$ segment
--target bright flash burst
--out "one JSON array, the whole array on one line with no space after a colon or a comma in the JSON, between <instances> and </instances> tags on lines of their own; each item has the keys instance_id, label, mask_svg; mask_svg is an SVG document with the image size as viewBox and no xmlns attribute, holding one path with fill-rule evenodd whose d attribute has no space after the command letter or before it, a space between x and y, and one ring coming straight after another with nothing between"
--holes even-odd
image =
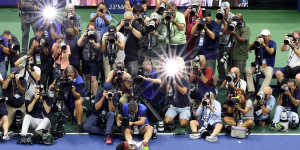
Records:
<instances>
[{"instance_id":1,"label":"bright flash burst","mask_svg":"<svg viewBox=\"0 0 300 150\"><path fill-rule=\"evenodd\" d=\"M44 8L43 13L43 17L48 20L51 20L52 21L56 19L57 14L57 10L53 7L48 6Z\"/></svg>"}]
</instances>

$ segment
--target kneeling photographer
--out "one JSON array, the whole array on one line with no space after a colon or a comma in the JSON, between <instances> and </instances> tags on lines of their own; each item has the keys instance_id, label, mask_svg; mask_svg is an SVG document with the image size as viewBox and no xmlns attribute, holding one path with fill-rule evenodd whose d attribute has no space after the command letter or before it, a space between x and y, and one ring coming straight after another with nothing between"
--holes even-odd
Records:
<instances>
[{"instance_id":1,"label":"kneeling photographer","mask_svg":"<svg viewBox=\"0 0 300 150\"><path fill-rule=\"evenodd\" d=\"M254 102L253 103L255 112L254 117L255 115L255 120L256 124L258 124L262 126L265 126L270 120L270 115L271 111L275 105L276 101L274 96L272 94L272 88L268 86L264 88L263 91L259 92L256 96L256 98Z\"/></svg>"},{"instance_id":2,"label":"kneeling photographer","mask_svg":"<svg viewBox=\"0 0 300 150\"><path fill-rule=\"evenodd\" d=\"M246 98L244 91L240 89L241 90L238 90L236 94L237 95L236 97L232 97L231 99L226 101L222 108L224 113L224 115L223 120L225 124L230 125L226 127L227 130L229 126L231 126L244 127L250 129L251 129L255 126L254 119L254 111L253 104L251 100Z\"/></svg>"},{"instance_id":3,"label":"kneeling photographer","mask_svg":"<svg viewBox=\"0 0 300 150\"><path fill-rule=\"evenodd\" d=\"M8 117L8 113L5 106L5 100L6 102L5 98L0 98L0 127L4 128L3 129L3 135L4 136L0 135L0 143L2 140L6 140L6 141L10 139L9 135L8 134L9 124Z\"/></svg>"},{"instance_id":4,"label":"kneeling photographer","mask_svg":"<svg viewBox=\"0 0 300 150\"><path fill-rule=\"evenodd\" d=\"M119 127L123 130L124 136L126 141L131 142L133 141L132 133L135 135L143 135L143 139L142 143L144 146L148 146L149 140L151 139L153 132L153 128L149 123L146 114L147 110L146 106L142 104L138 104L137 102L132 99L133 100L130 100L128 104L123 104L121 110L119 110L119 115L118 113L116 120L118 128Z\"/></svg>"},{"instance_id":5,"label":"kneeling photographer","mask_svg":"<svg viewBox=\"0 0 300 150\"><path fill-rule=\"evenodd\" d=\"M126 41L124 36L121 32L117 32L115 26L109 26L108 28L108 32L104 33L102 41L101 50L103 54L103 61L105 76L105 80L111 70L115 69L116 66L113 65L117 63L117 62L121 62L124 63L125 57L125 51L124 53L125 45L125 41Z\"/></svg>"},{"instance_id":6,"label":"kneeling photographer","mask_svg":"<svg viewBox=\"0 0 300 150\"><path fill-rule=\"evenodd\" d=\"M14 122L14 129L10 129L17 132L19 132L21 128L22 120L26 112L26 110L24 98L24 89L22 86L20 81L14 76L16 76L16 72L12 72L3 83L2 86L3 91L3 95L8 98L8 101L6 103L6 107L8 114L8 120L9 128ZM16 122L13 121L16 120Z\"/></svg>"},{"instance_id":7,"label":"kneeling photographer","mask_svg":"<svg viewBox=\"0 0 300 150\"><path fill-rule=\"evenodd\" d=\"M275 64L276 46L276 42L272 40L271 39L270 31L267 29L263 29L260 34L253 43L250 44L250 50L254 49L255 51L255 62L251 64L253 65L251 67L246 69L246 74L248 86L248 92L251 93L255 93L255 91L263 91L263 89L269 85L272 79L273 73L273 69ZM263 73L265 77L263 82L259 90L255 88L253 80L253 74L259 75Z\"/></svg>"},{"instance_id":8,"label":"kneeling photographer","mask_svg":"<svg viewBox=\"0 0 300 150\"><path fill-rule=\"evenodd\" d=\"M221 87L223 89L224 89L228 90L227 94L227 98L225 99L230 100L232 96L233 97L236 96L236 92L239 90L243 90L243 92L246 92L247 82L240 78L240 71L238 67L232 67L230 71L226 77L226 79L222 82Z\"/></svg>"},{"instance_id":9,"label":"kneeling photographer","mask_svg":"<svg viewBox=\"0 0 300 150\"><path fill-rule=\"evenodd\" d=\"M215 99L215 94L211 92L207 92L202 100L202 101L196 112L196 116L198 116L198 120L192 120L190 121L190 125L192 132L192 134L190 134L190 138L193 139L197 139L201 137L210 142L217 142L218 139L217 136L221 131L223 126L221 118L221 104L216 100ZM199 133L198 131L197 129L199 129Z\"/></svg>"},{"instance_id":10,"label":"kneeling photographer","mask_svg":"<svg viewBox=\"0 0 300 150\"><path fill-rule=\"evenodd\" d=\"M112 129L115 119L115 113L114 113L118 103L119 98L117 93L113 88L112 84L107 82L108 83L104 83L104 90L98 91L97 95L96 96L96 100L94 104L94 113L89 116L84 124L84 130L92 134L96 134L105 135L105 140L106 144L112 144Z\"/></svg>"},{"instance_id":11,"label":"kneeling photographer","mask_svg":"<svg viewBox=\"0 0 300 150\"><path fill-rule=\"evenodd\" d=\"M288 128L295 128L299 127L298 107L300 103L300 90L295 86L295 82L291 80L289 80L281 86L281 89L280 94L278 98L274 116L271 127L277 129L284 131L287 131Z\"/></svg>"},{"instance_id":12,"label":"kneeling photographer","mask_svg":"<svg viewBox=\"0 0 300 150\"><path fill-rule=\"evenodd\" d=\"M76 117L78 131L81 132L83 131L82 119L83 111L83 101L82 97L85 96L84 93L84 81L77 71L73 66L69 65L65 70L63 76L57 79L49 86L49 90L55 90L57 96L58 94L56 101L61 101L66 104L66 105L68 109L74 117Z\"/></svg>"},{"instance_id":13,"label":"kneeling photographer","mask_svg":"<svg viewBox=\"0 0 300 150\"><path fill-rule=\"evenodd\" d=\"M52 105L52 101L48 96L44 96L46 95L45 90L42 86L38 85L37 85L35 89L36 90L35 95L33 99L29 101L26 101L27 105L27 113L24 118L22 126L21 135L21 136L18 142L20 144L29 144L28 141L28 136L27 136L29 128L34 129L35 133L40 135L45 132L42 130L49 130L50 126L51 126L50 119L50 114Z\"/></svg>"}]
</instances>

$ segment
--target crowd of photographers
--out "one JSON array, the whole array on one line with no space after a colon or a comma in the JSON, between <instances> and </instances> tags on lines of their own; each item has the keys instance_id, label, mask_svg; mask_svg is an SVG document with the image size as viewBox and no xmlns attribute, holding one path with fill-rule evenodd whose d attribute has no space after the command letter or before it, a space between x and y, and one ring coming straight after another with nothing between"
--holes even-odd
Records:
<instances>
[{"instance_id":1,"label":"crowd of photographers","mask_svg":"<svg viewBox=\"0 0 300 150\"><path fill-rule=\"evenodd\" d=\"M119 133L127 141L118 145L117 149L128 149L140 146L147 148L150 139L155 138L157 132L166 130L173 131L177 123L184 128L191 126L190 139L203 138L211 143L218 140L217 136L223 128L229 136L243 138L256 125L264 126L269 125L273 128L285 131L299 126L298 108L300 101L300 45L300 32L296 31L285 36L281 51L290 51L287 66L283 68L275 68L276 43L271 38L271 32L264 28L254 42L250 42L250 30L241 13L233 14L230 10L229 2L223 2L215 18L209 10L202 8L199 0L192 0L191 5L182 13L178 10L174 2L166 0L161 0L149 17L146 14L147 6L144 0L133 3L129 0L125 0L125 12L123 17L116 26L111 26L112 17L108 12L106 3L99 3L96 12L90 15L90 21L84 30L81 24L81 17L76 12L73 4L68 4L64 9L62 22L55 18L40 17L42 21L37 21L37 12L41 9L38 0L20 0L20 17L22 22L22 47L16 37L9 31L4 31L0 39L0 81L2 88L0 103L0 125L3 129L2 140L9 140L13 133L19 133L18 143L23 144L34 143L53 144L52 134L56 138L62 137L64 133L64 120L68 119L76 122L78 131L104 135L106 144L111 144L114 133ZM255 59L251 66L246 68L249 50L255 50ZM218 94L217 85L227 93L223 100L215 100ZM141 143L134 142L132 135L144 135ZM270 88L271 78L277 78L278 84L277 88ZM31 25L35 34L28 44L28 34ZM279 91L278 103L272 94L274 90ZM259 87L259 78L264 78L263 84ZM275 114L272 119L270 113L275 107ZM83 120L84 111L88 118ZM215 72L218 71L218 79Z\"/></svg>"}]
</instances>

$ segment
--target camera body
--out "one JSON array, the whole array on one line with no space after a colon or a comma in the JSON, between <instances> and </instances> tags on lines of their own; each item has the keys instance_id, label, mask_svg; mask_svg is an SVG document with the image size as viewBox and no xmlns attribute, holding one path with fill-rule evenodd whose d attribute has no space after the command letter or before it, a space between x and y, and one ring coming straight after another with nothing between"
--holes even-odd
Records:
<instances>
[{"instance_id":1,"label":"camera body","mask_svg":"<svg viewBox=\"0 0 300 150\"><path fill-rule=\"evenodd\" d=\"M146 27L146 31L149 32L147 33L155 31L157 29L156 20L157 19L151 19L149 23Z\"/></svg>"},{"instance_id":2,"label":"camera body","mask_svg":"<svg viewBox=\"0 0 300 150\"><path fill-rule=\"evenodd\" d=\"M108 36L108 41L113 44L114 42L115 44L116 38L116 32L117 32L115 27L111 27L110 29L109 27Z\"/></svg>"},{"instance_id":3,"label":"camera body","mask_svg":"<svg viewBox=\"0 0 300 150\"><path fill-rule=\"evenodd\" d=\"M59 99L63 98L67 99L69 93L72 89L73 83L74 81L72 77L61 77L57 79L56 82L56 89L55 89L58 94L58 97Z\"/></svg>"},{"instance_id":4,"label":"camera body","mask_svg":"<svg viewBox=\"0 0 300 150\"><path fill-rule=\"evenodd\" d=\"M290 86L289 88L288 84L283 84L281 88L280 89L280 93L283 93L290 90Z\"/></svg>"},{"instance_id":5,"label":"camera body","mask_svg":"<svg viewBox=\"0 0 300 150\"><path fill-rule=\"evenodd\" d=\"M262 92L258 92L260 93L257 93L256 98L258 101L263 100L264 100L266 95Z\"/></svg>"},{"instance_id":6,"label":"camera body","mask_svg":"<svg viewBox=\"0 0 300 150\"><path fill-rule=\"evenodd\" d=\"M235 105L240 103L240 97L238 96L236 97L231 97L231 99L227 101L227 103L230 107L234 107Z\"/></svg>"},{"instance_id":7,"label":"camera body","mask_svg":"<svg viewBox=\"0 0 300 150\"><path fill-rule=\"evenodd\" d=\"M4 104L8 101L8 97L0 97L0 104Z\"/></svg>"},{"instance_id":8,"label":"camera body","mask_svg":"<svg viewBox=\"0 0 300 150\"><path fill-rule=\"evenodd\" d=\"M198 8L198 6L194 5L192 5L190 11L190 16L192 17L196 15Z\"/></svg>"},{"instance_id":9,"label":"camera body","mask_svg":"<svg viewBox=\"0 0 300 150\"><path fill-rule=\"evenodd\" d=\"M202 18L197 26L197 30L199 31L202 31L203 30L205 25L207 24L207 21L204 17L203 20Z\"/></svg>"},{"instance_id":10,"label":"camera body","mask_svg":"<svg viewBox=\"0 0 300 150\"><path fill-rule=\"evenodd\" d=\"M287 37L289 38L284 40L284 45L288 45L293 41L294 42L296 42L300 41L300 39L298 39L294 38L293 34L288 34L285 36L289 36Z\"/></svg>"},{"instance_id":11,"label":"camera body","mask_svg":"<svg viewBox=\"0 0 300 150\"><path fill-rule=\"evenodd\" d=\"M123 76L124 69L121 63L117 63L116 66L116 74L119 79L122 79L122 74Z\"/></svg>"},{"instance_id":12,"label":"camera body","mask_svg":"<svg viewBox=\"0 0 300 150\"><path fill-rule=\"evenodd\" d=\"M173 12L169 11L166 11L166 15L165 18L169 23L171 20L174 16Z\"/></svg>"},{"instance_id":13,"label":"camera body","mask_svg":"<svg viewBox=\"0 0 300 150\"><path fill-rule=\"evenodd\" d=\"M124 25L125 28L128 28L130 25L131 20L127 19L125 19L124 22L125 22Z\"/></svg>"},{"instance_id":14,"label":"camera body","mask_svg":"<svg viewBox=\"0 0 300 150\"><path fill-rule=\"evenodd\" d=\"M229 73L225 78L227 82L231 82L236 80L237 78L237 77L236 73Z\"/></svg>"},{"instance_id":15,"label":"camera body","mask_svg":"<svg viewBox=\"0 0 300 150\"><path fill-rule=\"evenodd\" d=\"M63 40L62 43L61 41L59 45L63 53L64 52L65 52L67 48L67 46L65 42Z\"/></svg>"},{"instance_id":16,"label":"camera body","mask_svg":"<svg viewBox=\"0 0 300 150\"><path fill-rule=\"evenodd\" d=\"M73 20L75 20L75 18L72 12L73 11L68 11L67 14L68 19Z\"/></svg>"},{"instance_id":17,"label":"camera body","mask_svg":"<svg viewBox=\"0 0 300 150\"><path fill-rule=\"evenodd\" d=\"M203 107L207 107L205 106L209 105L210 101L208 98L204 98L206 99L203 99L201 103Z\"/></svg>"},{"instance_id":18,"label":"camera body","mask_svg":"<svg viewBox=\"0 0 300 150\"><path fill-rule=\"evenodd\" d=\"M88 40L92 40L96 41L97 37L96 36L96 31L88 30L87 34L87 38Z\"/></svg>"},{"instance_id":19,"label":"camera body","mask_svg":"<svg viewBox=\"0 0 300 150\"><path fill-rule=\"evenodd\" d=\"M216 18L219 20L223 20L224 18L225 12L223 8L222 8L219 10L221 11L216 14Z\"/></svg>"}]
</instances>

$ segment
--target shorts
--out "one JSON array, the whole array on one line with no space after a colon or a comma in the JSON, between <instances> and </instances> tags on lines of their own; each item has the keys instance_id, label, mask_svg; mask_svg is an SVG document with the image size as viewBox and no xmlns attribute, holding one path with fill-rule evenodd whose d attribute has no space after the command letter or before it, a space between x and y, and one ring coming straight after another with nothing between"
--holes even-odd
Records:
<instances>
[{"instance_id":1,"label":"shorts","mask_svg":"<svg viewBox=\"0 0 300 150\"><path fill-rule=\"evenodd\" d=\"M212 131L214 129L217 124L222 124L223 126L223 122L221 121L217 121L212 124L207 123L209 124L204 124L204 121L202 120L198 120L199 126L199 127L202 126L208 129L209 127L209 129L213 128Z\"/></svg>"},{"instance_id":2,"label":"shorts","mask_svg":"<svg viewBox=\"0 0 300 150\"><path fill-rule=\"evenodd\" d=\"M179 112L179 119L182 119L189 120L191 116L190 108L189 106L187 107L182 108L174 107L172 104L168 109L166 113L166 116L171 118L175 118L178 114Z\"/></svg>"},{"instance_id":3,"label":"shorts","mask_svg":"<svg viewBox=\"0 0 300 150\"><path fill-rule=\"evenodd\" d=\"M88 74L94 76L98 76L100 68L99 63L97 62L83 61L82 70L84 74Z\"/></svg>"}]
</instances>

